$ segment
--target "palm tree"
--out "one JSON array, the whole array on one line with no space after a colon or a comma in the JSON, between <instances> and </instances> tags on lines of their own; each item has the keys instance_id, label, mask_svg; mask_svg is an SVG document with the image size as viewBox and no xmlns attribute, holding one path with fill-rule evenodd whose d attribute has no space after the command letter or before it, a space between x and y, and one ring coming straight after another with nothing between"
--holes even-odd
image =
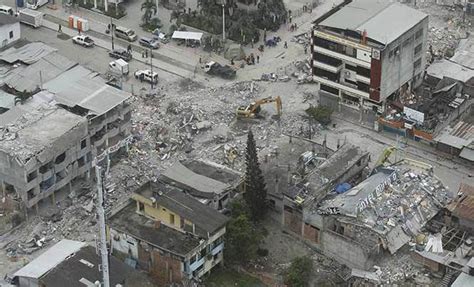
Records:
<instances>
[{"instance_id":1,"label":"palm tree","mask_svg":"<svg viewBox=\"0 0 474 287\"><path fill-rule=\"evenodd\" d=\"M155 16L157 12L157 8L155 3L151 0L146 0L144 1L146 2L142 3L141 8L142 11L145 10L145 12L143 16L142 15L142 20L146 26L147 25L148 25L150 20L154 14Z\"/></svg>"}]
</instances>

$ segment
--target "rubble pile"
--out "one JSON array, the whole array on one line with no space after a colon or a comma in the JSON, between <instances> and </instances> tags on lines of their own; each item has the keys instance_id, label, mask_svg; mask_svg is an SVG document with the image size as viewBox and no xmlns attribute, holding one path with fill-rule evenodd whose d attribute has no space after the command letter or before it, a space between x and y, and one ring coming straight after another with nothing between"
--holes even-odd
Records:
<instances>
[{"instance_id":1,"label":"rubble pile","mask_svg":"<svg viewBox=\"0 0 474 287\"><path fill-rule=\"evenodd\" d=\"M428 45L431 49L432 54L430 53L428 48L427 58L429 62L437 58L451 57L458 45L460 40L468 37L470 31L472 33L472 28L471 23L467 17L463 19L463 12L461 8L457 7L448 7L437 5L434 2L429 4L427 0L420 9L422 11L430 15L428 37Z\"/></svg>"}]
</instances>

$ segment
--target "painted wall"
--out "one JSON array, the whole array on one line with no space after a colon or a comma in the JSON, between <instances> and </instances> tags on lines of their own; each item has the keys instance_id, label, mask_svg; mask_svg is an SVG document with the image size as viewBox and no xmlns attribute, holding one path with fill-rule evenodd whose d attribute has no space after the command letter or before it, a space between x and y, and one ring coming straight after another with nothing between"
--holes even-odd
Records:
<instances>
[{"instance_id":1,"label":"painted wall","mask_svg":"<svg viewBox=\"0 0 474 287\"><path fill-rule=\"evenodd\" d=\"M138 246L139 242L134 238L124 233L122 233L111 228L109 228L110 236L110 241L112 245L113 250L116 250L121 252L125 254L131 254L132 257L137 260L138 258Z\"/></svg>"},{"instance_id":2,"label":"painted wall","mask_svg":"<svg viewBox=\"0 0 474 287\"><path fill-rule=\"evenodd\" d=\"M425 56L427 48L428 18L425 18L424 20L416 25L406 33L388 45L381 53L381 58L382 66L381 73L380 96L380 100L384 100L398 89L417 75L421 73L422 74L427 61ZM414 63L420 56L422 60L420 67L414 70ZM423 33L421 37L416 39L415 34L423 27ZM415 55L414 50L422 42L422 48L420 52ZM422 81L422 76L416 82L414 86L416 86ZM396 52L398 46L398 55Z\"/></svg>"},{"instance_id":3,"label":"painted wall","mask_svg":"<svg viewBox=\"0 0 474 287\"><path fill-rule=\"evenodd\" d=\"M20 39L21 34L20 31L20 23L18 22L13 24L8 25L4 25L0 27L0 46L3 47L11 43ZM13 32L13 36L11 39L10 36L10 32Z\"/></svg>"}]
</instances>

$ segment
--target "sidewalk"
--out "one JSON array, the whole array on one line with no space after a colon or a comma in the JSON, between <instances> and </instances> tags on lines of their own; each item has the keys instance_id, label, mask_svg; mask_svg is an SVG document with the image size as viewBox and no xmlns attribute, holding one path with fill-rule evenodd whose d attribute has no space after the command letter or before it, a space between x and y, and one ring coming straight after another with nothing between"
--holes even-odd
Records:
<instances>
[{"instance_id":1,"label":"sidewalk","mask_svg":"<svg viewBox=\"0 0 474 287\"><path fill-rule=\"evenodd\" d=\"M199 48L181 47L171 42L166 44L162 44L159 49L153 52L156 59L188 70L188 72L194 72L195 67L199 64L199 58L210 58L215 61L225 64L226 60L223 57L203 51ZM86 32L88 35L110 41L111 37L110 34L106 34L107 25L111 22L111 18L105 15L79 7L76 9L65 8L61 6L57 6L58 9L54 10L44 6L39 9L45 13L48 20L57 23L62 23L67 27L67 22L70 15L74 15L88 20L90 31ZM138 38L143 37L152 37L151 33L144 32L139 25L141 20L139 15L132 16L133 12L127 6L127 15L121 19L113 19L112 21L115 25L127 27L133 29L137 34ZM141 52L144 48L135 43L130 43L114 38L119 44L125 45L131 44L134 50ZM165 10L164 8L160 7L160 10Z\"/></svg>"},{"instance_id":2,"label":"sidewalk","mask_svg":"<svg viewBox=\"0 0 474 287\"><path fill-rule=\"evenodd\" d=\"M154 68L165 71L178 76L186 78L192 77L194 72L165 62L160 62L156 61L153 65ZM96 46L109 50L111 49L111 44L110 42L94 36L89 34L92 34L85 31L84 35L85 34L91 37L95 41ZM142 58L140 52L136 51L132 51L133 59L143 63L149 65L149 58ZM58 30L58 24L48 20L44 18L43 23L43 27L56 31ZM71 37L78 35L78 31L63 26L61 32ZM126 46L115 44L115 48L121 48L126 49Z\"/></svg>"}]
</instances>

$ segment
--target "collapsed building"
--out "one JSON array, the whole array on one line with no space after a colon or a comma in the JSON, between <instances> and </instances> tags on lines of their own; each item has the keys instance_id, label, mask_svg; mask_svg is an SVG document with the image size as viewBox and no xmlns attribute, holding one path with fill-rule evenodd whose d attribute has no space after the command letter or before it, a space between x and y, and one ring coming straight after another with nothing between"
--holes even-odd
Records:
<instances>
[{"instance_id":1,"label":"collapsed building","mask_svg":"<svg viewBox=\"0 0 474 287\"><path fill-rule=\"evenodd\" d=\"M133 192L130 202L113 212L109 218L108 227L110 236L109 241L112 249L123 254L138 267L147 271L162 286L170 284L179 284L199 279L223 261L224 240L227 218L216 210L200 202L180 189L158 181L159 182L148 182Z\"/></svg>"},{"instance_id":2,"label":"collapsed building","mask_svg":"<svg viewBox=\"0 0 474 287\"><path fill-rule=\"evenodd\" d=\"M16 96L22 99L17 105L0 115L0 181L2 192L2 197L16 200L28 209L45 204L56 204L67 196L81 181L90 179L90 169L94 160L99 161L124 148L130 139L131 117L131 106L126 102L130 94L109 86L95 73L81 66L67 61L67 71L56 74L50 79L45 75L46 82L37 82L40 92L36 88ZM20 49L11 48L0 54L0 59L9 63L31 63L27 68L33 70L38 63L48 63L57 56L45 59L55 51L44 44L32 43ZM16 68L12 66L3 80L23 76L21 66ZM31 87L35 86L33 77L26 82ZM4 86L9 86L5 80ZM40 70L36 70L38 75Z\"/></svg>"},{"instance_id":3,"label":"collapsed building","mask_svg":"<svg viewBox=\"0 0 474 287\"><path fill-rule=\"evenodd\" d=\"M324 253L353 268L368 270L385 254L393 254L419 234L424 225L440 211L451 199L449 192L438 179L432 176L430 168L417 170L407 166L402 165L376 169L372 175L358 185L341 194L330 195L319 204L314 203L305 219L320 230L319 239L311 242Z\"/></svg>"}]
</instances>

